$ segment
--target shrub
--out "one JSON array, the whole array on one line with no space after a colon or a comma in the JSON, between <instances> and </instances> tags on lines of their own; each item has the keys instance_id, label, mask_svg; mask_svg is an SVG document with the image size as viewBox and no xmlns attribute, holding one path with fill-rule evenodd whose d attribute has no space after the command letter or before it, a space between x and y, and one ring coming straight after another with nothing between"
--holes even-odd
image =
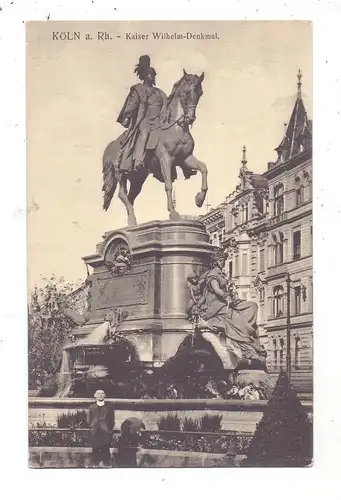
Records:
<instances>
[{"instance_id":1,"label":"shrub","mask_svg":"<svg viewBox=\"0 0 341 500\"><path fill-rule=\"evenodd\" d=\"M166 436L161 434L156 433L150 434L146 440L143 448L148 449L197 452L208 453L226 453L245 454L252 438L252 434L246 433L226 434L219 436L211 436L187 435L184 433L175 437Z\"/></svg>"},{"instance_id":2,"label":"shrub","mask_svg":"<svg viewBox=\"0 0 341 500\"><path fill-rule=\"evenodd\" d=\"M167 414L169 415L163 416L161 417L159 422L158 423L158 429L161 430L168 430L179 431L180 429L180 420L177 414L173 415L171 414Z\"/></svg>"},{"instance_id":3,"label":"shrub","mask_svg":"<svg viewBox=\"0 0 341 500\"><path fill-rule=\"evenodd\" d=\"M257 426L254 436L247 453L247 457L241 466L256 467L262 466L265 467L305 466L310 464L312 460L312 425L295 391L292 387L286 373L281 372L279 376L272 396L264 412L263 417Z\"/></svg>"},{"instance_id":4,"label":"shrub","mask_svg":"<svg viewBox=\"0 0 341 500\"><path fill-rule=\"evenodd\" d=\"M201 419L200 427L200 431L205 432L219 432L221 429L223 415L213 415L205 414Z\"/></svg>"},{"instance_id":5,"label":"shrub","mask_svg":"<svg viewBox=\"0 0 341 500\"><path fill-rule=\"evenodd\" d=\"M35 287L29 299L28 310L28 380L30 389L40 389L46 385L49 391L43 395L49 396L52 391L53 386L56 382L59 372L61 363L63 347L68 335L74 327L74 323L64 315L63 309L66 303L69 299L70 294L77 286L76 284L68 283L53 276L47 279L42 287Z\"/></svg>"},{"instance_id":6,"label":"shrub","mask_svg":"<svg viewBox=\"0 0 341 500\"><path fill-rule=\"evenodd\" d=\"M244 455L252 439L252 433L231 432L217 436L186 435L186 432L180 434L174 435L152 432L146 436L143 448L150 449L181 451L190 451L208 453L227 453L231 452ZM81 447L88 446L88 435L86 429L64 430L61 429L55 430L47 428L31 428L29 432L29 447L43 446L64 447ZM118 448L120 435L114 432L112 436L112 447Z\"/></svg>"},{"instance_id":7,"label":"shrub","mask_svg":"<svg viewBox=\"0 0 341 500\"><path fill-rule=\"evenodd\" d=\"M34 423L30 422L29 425L29 429L43 429L54 428L58 427L54 424L51 424L45 421L44 416L43 416L42 420Z\"/></svg>"},{"instance_id":8,"label":"shrub","mask_svg":"<svg viewBox=\"0 0 341 500\"><path fill-rule=\"evenodd\" d=\"M183 431L190 431L195 432L199 431L200 426L200 422L198 420L186 417L185 418L183 422Z\"/></svg>"},{"instance_id":9,"label":"shrub","mask_svg":"<svg viewBox=\"0 0 341 500\"><path fill-rule=\"evenodd\" d=\"M83 410L82 411L78 411L74 413L65 413L57 417L57 426L60 428L68 428L72 429L77 428L85 428L87 427L86 416L86 412L87 411Z\"/></svg>"}]
</instances>

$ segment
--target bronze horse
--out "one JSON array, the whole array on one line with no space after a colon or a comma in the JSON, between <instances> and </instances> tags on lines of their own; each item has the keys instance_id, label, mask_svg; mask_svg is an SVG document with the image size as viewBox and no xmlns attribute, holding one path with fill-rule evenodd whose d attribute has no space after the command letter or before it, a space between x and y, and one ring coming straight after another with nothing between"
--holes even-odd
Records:
<instances>
[{"instance_id":1,"label":"bronze horse","mask_svg":"<svg viewBox=\"0 0 341 500\"><path fill-rule=\"evenodd\" d=\"M164 183L167 196L167 205L170 219L179 219L180 215L175 210L172 194L172 185L177 176L176 167L180 167L186 179L200 171L202 177L201 190L195 197L195 201L198 208L203 205L208 187L207 182L207 169L205 164L193 155L194 141L189 131L189 127L196 119L195 111L200 98L203 93L201 84L204 78L204 73L200 76L189 74L184 70L183 76L174 86L161 111L157 130L153 132L153 147L147 149L143 168L141 170L121 171L117 168L115 163L120 150L120 141L126 131L116 140L111 142L106 148L103 155L103 188L104 194L103 209L107 210L110 205L118 183L119 187L118 196L126 207L128 218L128 225L137 225L133 204L139 194L144 183L150 173L160 181ZM129 193L127 187L127 181L129 181Z\"/></svg>"}]
</instances>

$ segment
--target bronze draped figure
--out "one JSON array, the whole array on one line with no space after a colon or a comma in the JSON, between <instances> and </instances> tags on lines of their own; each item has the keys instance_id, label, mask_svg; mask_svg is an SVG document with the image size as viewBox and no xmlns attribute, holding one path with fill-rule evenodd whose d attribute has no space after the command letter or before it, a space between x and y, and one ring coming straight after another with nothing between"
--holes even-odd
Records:
<instances>
[{"instance_id":1,"label":"bronze draped figure","mask_svg":"<svg viewBox=\"0 0 341 500\"><path fill-rule=\"evenodd\" d=\"M156 71L150 65L150 56L141 56L135 71L142 82L131 88L117 121L127 129L119 138L108 145L103 154L103 189L104 194L103 207L106 211L109 207L117 187L119 186L118 196L126 207L129 225L137 224L133 204L139 194L145 181L150 173L164 185L167 197L167 208L171 219L177 219L181 216L175 210L172 194L172 184L177 177L176 167L180 167L186 180L199 171L202 177L201 189L195 197L196 206L201 207L205 199L207 190L207 169L205 164L193 155L194 141L188 128L196 119L196 108L202 93L202 84L204 73L200 76L189 74L184 70L182 78L174 84L171 94L167 98L162 90L155 86Z\"/></svg>"},{"instance_id":2,"label":"bronze draped figure","mask_svg":"<svg viewBox=\"0 0 341 500\"><path fill-rule=\"evenodd\" d=\"M240 367L266 369L266 352L260 341L258 335L257 320L258 306L255 302L238 299L233 283L228 279L223 270L224 260L219 254L213 257L211 268L199 276L195 281L200 292L196 288L196 294L190 293L190 301L188 309L188 317L195 323L197 332L212 345L227 370L234 370ZM193 277L190 277L191 286L193 286Z\"/></svg>"}]
</instances>

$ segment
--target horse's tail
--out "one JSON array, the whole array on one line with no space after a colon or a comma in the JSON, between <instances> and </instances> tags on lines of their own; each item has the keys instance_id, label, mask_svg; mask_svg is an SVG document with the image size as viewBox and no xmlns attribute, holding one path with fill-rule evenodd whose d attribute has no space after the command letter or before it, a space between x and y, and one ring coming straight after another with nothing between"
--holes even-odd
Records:
<instances>
[{"instance_id":1,"label":"horse's tail","mask_svg":"<svg viewBox=\"0 0 341 500\"><path fill-rule=\"evenodd\" d=\"M102 169L103 177L103 184L102 191L104 192L103 199L103 210L107 211L110 205L116 189L118 182L118 178L114 162L112 157L105 152L103 156L103 165Z\"/></svg>"}]
</instances>

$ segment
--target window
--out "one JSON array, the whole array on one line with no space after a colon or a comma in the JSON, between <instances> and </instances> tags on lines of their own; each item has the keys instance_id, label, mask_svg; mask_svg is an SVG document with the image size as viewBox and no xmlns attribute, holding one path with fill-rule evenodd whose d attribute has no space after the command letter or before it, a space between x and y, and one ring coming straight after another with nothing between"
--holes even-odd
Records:
<instances>
[{"instance_id":1,"label":"window","mask_svg":"<svg viewBox=\"0 0 341 500\"><path fill-rule=\"evenodd\" d=\"M231 279L233 275L233 264L231 260L228 264L228 274Z\"/></svg>"},{"instance_id":2,"label":"window","mask_svg":"<svg viewBox=\"0 0 341 500\"><path fill-rule=\"evenodd\" d=\"M237 254L235 257L235 275L236 277L239 276L239 257Z\"/></svg>"},{"instance_id":3,"label":"window","mask_svg":"<svg viewBox=\"0 0 341 500\"><path fill-rule=\"evenodd\" d=\"M294 314L297 315L301 314L301 286L296 286L294 289Z\"/></svg>"},{"instance_id":4,"label":"window","mask_svg":"<svg viewBox=\"0 0 341 500\"><path fill-rule=\"evenodd\" d=\"M280 233L279 236L279 240L277 241L276 250L276 264L282 264L283 262L283 254L284 238L283 233Z\"/></svg>"},{"instance_id":5,"label":"window","mask_svg":"<svg viewBox=\"0 0 341 500\"><path fill-rule=\"evenodd\" d=\"M273 243L273 247L272 249L273 255L272 264L275 265L277 264L277 238L274 234L272 238Z\"/></svg>"},{"instance_id":6,"label":"window","mask_svg":"<svg viewBox=\"0 0 341 500\"><path fill-rule=\"evenodd\" d=\"M241 206L241 223L246 223L248 221L249 215L248 209L248 205L246 202L246 204Z\"/></svg>"},{"instance_id":7,"label":"window","mask_svg":"<svg viewBox=\"0 0 341 500\"><path fill-rule=\"evenodd\" d=\"M308 192L309 200L312 200L313 193L312 182L310 179L308 182Z\"/></svg>"},{"instance_id":8,"label":"window","mask_svg":"<svg viewBox=\"0 0 341 500\"><path fill-rule=\"evenodd\" d=\"M309 308L310 313L311 312L313 311L313 279L311 276L309 279L308 300Z\"/></svg>"},{"instance_id":9,"label":"window","mask_svg":"<svg viewBox=\"0 0 341 500\"><path fill-rule=\"evenodd\" d=\"M239 223L242 224L244 223L244 206L242 205L240 205L239 210Z\"/></svg>"},{"instance_id":10,"label":"window","mask_svg":"<svg viewBox=\"0 0 341 500\"><path fill-rule=\"evenodd\" d=\"M279 353L279 361L280 369L283 369L284 365L284 339L282 338L280 338L280 343L279 341L280 346Z\"/></svg>"},{"instance_id":11,"label":"window","mask_svg":"<svg viewBox=\"0 0 341 500\"><path fill-rule=\"evenodd\" d=\"M265 292L264 288L261 288L259 291L259 299L261 302L264 301L265 297Z\"/></svg>"},{"instance_id":12,"label":"window","mask_svg":"<svg viewBox=\"0 0 341 500\"><path fill-rule=\"evenodd\" d=\"M299 336L296 336L295 339L295 343L294 358L294 362L295 368L298 368L300 364L300 355L301 345L301 341Z\"/></svg>"},{"instance_id":13,"label":"window","mask_svg":"<svg viewBox=\"0 0 341 500\"><path fill-rule=\"evenodd\" d=\"M265 250L263 249L261 249L259 253L259 272L263 272L265 269Z\"/></svg>"},{"instance_id":14,"label":"window","mask_svg":"<svg viewBox=\"0 0 341 500\"><path fill-rule=\"evenodd\" d=\"M248 202L245 206L245 222L247 222L249 218L249 217Z\"/></svg>"},{"instance_id":15,"label":"window","mask_svg":"<svg viewBox=\"0 0 341 500\"><path fill-rule=\"evenodd\" d=\"M274 265L278 265L283 263L283 257L284 251L283 253L284 242L284 238L283 233L279 233L279 238L277 238L274 234L273 239L273 263Z\"/></svg>"},{"instance_id":16,"label":"window","mask_svg":"<svg viewBox=\"0 0 341 500\"><path fill-rule=\"evenodd\" d=\"M276 286L275 288L274 286L273 301L273 314L275 318L277 318L283 316L284 305L283 300L283 287L281 286Z\"/></svg>"},{"instance_id":17,"label":"window","mask_svg":"<svg viewBox=\"0 0 341 500\"><path fill-rule=\"evenodd\" d=\"M309 249L311 256L313 253L313 227L311 224L310 229L310 236L309 245Z\"/></svg>"},{"instance_id":18,"label":"window","mask_svg":"<svg viewBox=\"0 0 341 500\"><path fill-rule=\"evenodd\" d=\"M281 183L280 185L276 186L274 190L274 215L276 216L282 214L284 211L284 201L283 190L283 186Z\"/></svg>"},{"instance_id":19,"label":"window","mask_svg":"<svg viewBox=\"0 0 341 500\"><path fill-rule=\"evenodd\" d=\"M306 171L305 170L304 175L305 183L307 188L306 191L308 200L311 200L312 198L312 181L308 172Z\"/></svg>"},{"instance_id":20,"label":"window","mask_svg":"<svg viewBox=\"0 0 341 500\"><path fill-rule=\"evenodd\" d=\"M293 233L293 260L297 260L301 258L301 232L302 231L298 230Z\"/></svg>"},{"instance_id":21,"label":"window","mask_svg":"<svg viewBox=\"0 0 341 500\"><path fill-rule=\"evenodd\" d=\"M301 205L304 201L304 188L302 185L296 189L296 206L297 206Z\"/></svg>"}]
</instances>

